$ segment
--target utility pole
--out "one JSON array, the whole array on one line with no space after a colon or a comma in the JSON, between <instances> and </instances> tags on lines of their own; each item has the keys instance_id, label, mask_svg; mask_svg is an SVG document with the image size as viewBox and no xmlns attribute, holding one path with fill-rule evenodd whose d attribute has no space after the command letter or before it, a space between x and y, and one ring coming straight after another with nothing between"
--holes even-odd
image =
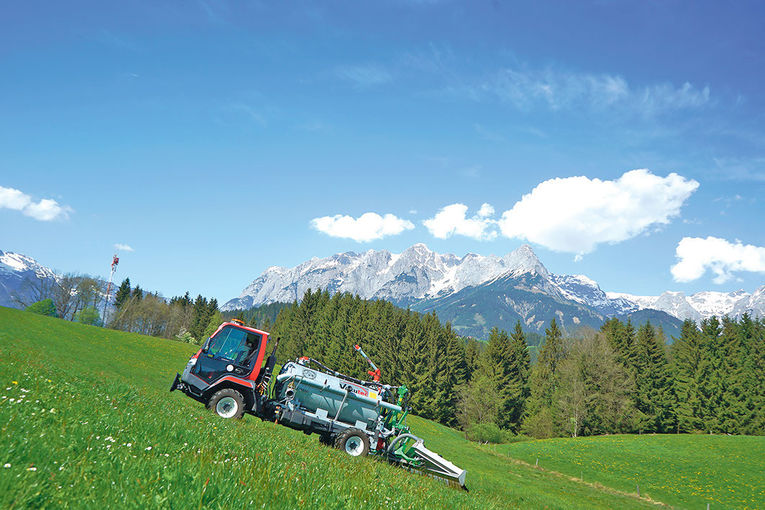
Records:
<instances>
[{"instance_id":1,"label":"utility pole","mask_svg":"<svg viewBox=\"0 0 765 510\"><path fill-rule=\"evenodd\" d=\"M109 303L111 288L112 286L113 276L117 268L118 262L119 264L119 259L115 253L111 264L111 269L107 289L102 318L102 323L106 326L106 316Z\"/></svg>"}]
</instances>

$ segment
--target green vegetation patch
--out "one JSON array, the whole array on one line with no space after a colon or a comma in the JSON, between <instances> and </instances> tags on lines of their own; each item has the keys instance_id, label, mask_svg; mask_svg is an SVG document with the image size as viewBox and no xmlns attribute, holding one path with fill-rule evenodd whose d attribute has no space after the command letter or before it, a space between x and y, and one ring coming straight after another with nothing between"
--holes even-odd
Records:
<instances>
[{"instance_id":1,"label":"green vegetation patch","mask_svg":"<svg viewBox=\"0 0 765 510\"><path fill-rule=\"evenodd\" d=\"M708 502L711 508L765 508L765 485L763 479L765 452L765 437L716 435L682 435L619 435L611 436L550 439L486 447L491 451L533 464L538 460L540 467L627 492L636 492L638 484L642 494L674 506L686 508L705 508Z\"/></svg>"}]
</instances>

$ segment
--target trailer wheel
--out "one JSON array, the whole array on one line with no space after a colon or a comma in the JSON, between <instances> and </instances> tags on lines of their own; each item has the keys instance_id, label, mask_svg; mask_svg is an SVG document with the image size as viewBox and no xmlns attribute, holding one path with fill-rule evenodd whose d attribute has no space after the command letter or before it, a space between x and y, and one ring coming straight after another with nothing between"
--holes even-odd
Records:
<instances>
[{"instance_id":1,"label":"trailer wheel","mask_svg":"<svg viewBox=\"0 0 765 510\"><path fill-rule=\"evenodd\" d=\"M237 391L230 388L226 388L216 392L208 402L208 407L216 414L222 418L227 419L240 419L244 413L244 397Z\"/></svg>"},{"instance_id":2,"label":"trailer wheel","mask_svg":"<svg viewBox=\"0 0 765 510\"><path fill-rule=\"evenodd\" d=\"M370 445L369 438L366 433L356 428L349 428L338 435L335 441L335 447L354 457L365 456L367 455L370 449Z\"/></svg>"}]
</instances>

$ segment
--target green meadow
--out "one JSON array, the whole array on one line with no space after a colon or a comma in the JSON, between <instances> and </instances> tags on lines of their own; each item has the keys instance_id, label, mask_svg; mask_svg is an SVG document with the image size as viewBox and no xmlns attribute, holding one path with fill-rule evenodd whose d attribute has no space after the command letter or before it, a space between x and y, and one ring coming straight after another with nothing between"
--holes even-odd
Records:
<instances>
[{"instance_id":1,"label":"green meadow","mask_svg":"<svg viewBox=\"0 0 765 510\"><path fill-rule=\"evenodd\" d=\"M167 392L170 382L196 348L183 343L92 327L0 307L0 507L5 508L230 508L244 506L261 508L634 508L656 506L654 501L634 495L634 482L640 479L641 492L656 501L695 509L710 501L713 507L765 507L762 485L763 438L688 436L620 436L528 442L490 447L467 442L459 432L416 417L410 419L414 432L425 438L427 446L468 471L468 492L450 488L440 482L370 458L354 459L318 443L317 438L248 416L236 422L219 419L182 394ZM541 468L532 466L539 456Z\"/></svg>"},{"instance_id":2,"label":"green meadow","mask_svg":"<svg viewBox=\"0 0 765 510\"><path fill-rule=\"evenodd\" d=\"M623 491L634 492L639 487L642 494L674 506L689 508L705 508L708 502L711 508L765 508L765 437L716 435L615 435L609 436L541 440L495 446L491 449L500 454L532 464L573 477L581 478Z\"/></svg>"}]
</instances>

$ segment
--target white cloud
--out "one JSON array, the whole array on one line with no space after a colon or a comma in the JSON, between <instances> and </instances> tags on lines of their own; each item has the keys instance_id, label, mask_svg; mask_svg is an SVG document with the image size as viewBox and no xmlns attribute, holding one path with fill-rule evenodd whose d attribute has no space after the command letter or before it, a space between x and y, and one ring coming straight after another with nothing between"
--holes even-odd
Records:
<instances>
[{"instance_id":1,"label":"white cloud","mask_svg":"<svg viewBox=\"0 0 765 510\"><path fill-rule=\"evenodd\" d=\"M676 250L676 257L680 260L671 269L674 280L678 282L687 282L695 280L703 276L707 270L711 270L715 275L714 282L720 284L730 280L733 272L744 271L765 273L765 248L753 245L745 245L738 241L732 243L723 238L710 237L700 238L684 237L678 244Z\"/></svg>"},{"instance_id":2,"label":"white cloud","mask_svg":"<svg viewBox=\"0 0 765 510\"><path fill-rule=\"evenodd\" d=\"M28 195L17 189L4 187L0 186L0 208L5 208L19 211L23 214L40 221L50 221L56 219L66 219L72 211L70 207L60 205L57 201L50 199L42 199L36 202Z\"/></svg>"},{"instance_id":3,"label":"white cloud","mask_svg":"<svg viewBox=\"0 0 765 510\"><path fill-rule=\"evenodd\" d=\"M500 230L506 237L524 239L556 251L584 254L592 252L599 243L616 243L635 237L655 225L669 223L670 218L677 216L684 202L699 186L697 181L672 173L665 177L656 176L646 169L628 171L616 180L591 179L584 176L550 179L539 184L509 210L504 212L499 222Z\"/></svg>"},{"instance_id":4,"label":"white cloud","mask_svg":"<svg viewBox=\"0 0 765 510\"><path fill-rule=\"evenodd\" d=\"M114 246L115 250L122 251L130 252L134 252L135 250L130 246L126 244L118 243L117 242Z\"/></svg>"},{"instance_id":5,"label":"white cloud","mask_svg":"<svg viewBox=\"0 0 765 510\"><path fill-rule=\"evenodd\" d=\"M619 75L569 72L551 67L542 70L505 68L469 85L449 88L452 93L463 95L473 100L496 99L522 110L529 110L535 107L544 107L554 111L582 107L596 109L609 109L618 108L636 111L643 115L652 115L672 110L701 108L711 102L711 93L709 87L699 88L687 81L678 87L666 82L640 87L631 86L625 78Z\"/></svg>"},{"instance_id":6,"label":"white cloud","mask_svg":"<svg viewBox=\"0 0 765 510\"><path fill-rule=\"evenodd\" d=\"M332 237L353 239L358 242L367 242L398 234L414 228L414 224L410 221L399 218L392 214L386 214L382 216L373 212L367 212L356 218L346 215L324 216L311 220L311 227Z\"/></svg>"},{"instance_id":7,"label":"white cloud","mask_svg":"<svg viewBox=\"0 0 765 510\"><path fill-rule=\"evenodd\" d=\"M456 234L466 236L478 240L490 240L496 238L497 234L492 227L497 221L488 218L494 214L494 209L491 205L486 203L482 205L477 215L470 218L466 216L468 208L465 204L456 203L444 207L432 218L425 220L423 223L433 236L444 239Z\"/></svg>"},{"instance_id":8,"label":"white cloud","mask_svg":"<svg viewBox=\"0 0 765 510\"><path fill-rule=\"evenodd\" d=\"M487 203L484 203L479 210L477 215L481 218L487 218L494 215L495 211L494 207Z\"/></svg>"},{"instance_id":9,"label":"white cloud","mask_svg":"<svg viewBox=\"0 0 765 510\"><path fill-rule=\"evenodd\" d=\"M340 78L351 82L357 86L362 87L366 87L379 85L392 81L392 76L387 70L380 66L372 64L366 65L342 66L335 69L335 74Z\"/></svg>"}]
</instances>

